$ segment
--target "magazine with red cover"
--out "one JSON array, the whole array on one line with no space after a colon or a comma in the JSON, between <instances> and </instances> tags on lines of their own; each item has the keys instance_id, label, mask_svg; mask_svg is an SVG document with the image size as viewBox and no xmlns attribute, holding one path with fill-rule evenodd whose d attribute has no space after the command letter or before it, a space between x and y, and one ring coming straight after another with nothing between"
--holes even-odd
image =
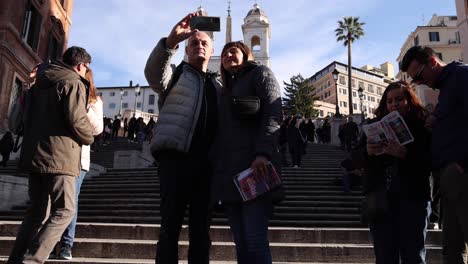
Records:
<instances>
[{"instance_id":1,"label":"magazine with red cover","mask_svg":"<svg viewBox=\"0 0 468 264\"><path fill-rule=\"evenodd\" d=\"M250 168L247 169L234 176L233 180L244 202L254 199L271 190L281 185L281 181L274 167L271 162L267 162L267 167L268 171L265 177L260 176L258 177L255 176L252 169Z\"/></svg>"}]
</instances>

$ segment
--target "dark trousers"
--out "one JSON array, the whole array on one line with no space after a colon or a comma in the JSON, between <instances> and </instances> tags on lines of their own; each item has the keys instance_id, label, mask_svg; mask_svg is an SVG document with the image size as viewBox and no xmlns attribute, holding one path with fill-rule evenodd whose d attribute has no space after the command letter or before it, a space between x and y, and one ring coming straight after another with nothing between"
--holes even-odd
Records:
<instances>
[{"instance_id":1,"label":"dark trousers","mask_svg":"<svg viewBox=\"0 0 468 264\"><path fill-rule=\"evenodd\" d=\"M426 254L425 243L429 213L430 215L430 202L420 201L411 201L406 199L392 200L390 202L388 215L384 216L377 220L370 222L369 225L373 239L375 256L376 256L376 264L426 264L425 258Z\"/></svg>"},{"instance_id":2,"label":"dark trousers","mask_svg":"<svg viewBox=\"0 0 468 264\"><path fill-rule=\"evenodd\" d=\"M449 264L468 264L468 169L465 169L464 173L460 172L455 163L452 163L442 168L440 176L440 185L442 193L443 227L443 235L446 248L445 255L445 261Z\"/></svg>"},{"instance_id":3,"label":"dark trousers","mask_svg":"<svg viewBox=\"0 0 468 264\"><path fill-rule=\"evenodd\" d=\"M438 171L433 171L432 174L432 184L431 188L432 194L431 211L432 210L430 218L430 222L439 224L440 228L442 225L442 210L441 201L440 180L440 172Z\"/></svg>"},{"instance_id":4,"label":"dark trousers","mask_svg":"<svg viewBox=\"0 0 468 264\"><path fill-rule=\"evenodd\" d=\"M160 186L161 202L160 213L162 218L158 244L157 245L156 260L156 264L174 264L178 263L178 245L179 235L187 206L189 206L188 214L189 220L189 240L188 263L195 264L201 263L205 264L209 264L209 250L211 243L209 236L209 230L211 218L210 212L211 170L205 153L196 155L166 154L161 155L159 162L158 173L160 180Z\"/></svg>"},{"instance_id":5,"label":"dark trousers","mask_svg":"<svg viewBox=\"0 0 468 264\"><path fill-rule=\"evenodd\" d=\"M28 263L44 263L47 259L50 253L66 228L73 219L75 211L75 184L76 180L74 176L46 174L31 174L29 177L29 190L30 205L18 232L15 243L8 261L9 264ZM50 214L47 219L47 209L50 200ZM25 255L28 250L27 257Z\"/></svg>"},{"instance_id":6,"label":"dark trousers","mask_svg":"<svg viewBox=\"0 0 468 264\"><path fill-rule=\"evenodd\" d=\"M289 149L292 160L292 166L298 165L296 166L301 166L301 158L304 150L302 145L298 145L292 146L290 144Z\"/></svg>"},{"instance_id":7,"label":"dark trousers","mask_svg":"<svg viewBox=\"0 0 468 264\"><path fill-rule=\"evenodd\" d=\"M113 128L112 131L112 139L116 139L118 136L118 134L119 128Z\"/></svg>"},{"instance_id":8,"label":"dark trousers","mask_svg":"<svg viewBox=\"0 0 468 264\"><path fill-rule=\"evenodd\" d=\"M280 149L281 159L282 166L288 166L288 162L286 154L288 146L287 147L287 143L283 143L285 144L280 145Z\"/></svg>"},{"instance_id":9,"label":"dark trousers","mask_svg":"<svg viewBox=\"0 0 468 264\"><path fill-rule=\"evenodd\" d=\"M231 230L235 241L236 247L237 262L240 264L247 264L251 263L260 264L272 264L272 258L268 238L268 224L273 212L273 206L270 201L262 200L256 200L248 203L232 204L226 204L226 212Z\"/></svg>"},{"instance_id":10,"label":"dark trousers","mask_svg":"<svg viewBox=\"0 0 468 264\"><path fill-rule=\"evenodd\" d=\"M6 153L2 153L1 156L2 154L2 161L0 163L1 164L5 167L6 167L7 163L9 160L10 156L10 152Z\"/></svg>"}]
</instances>

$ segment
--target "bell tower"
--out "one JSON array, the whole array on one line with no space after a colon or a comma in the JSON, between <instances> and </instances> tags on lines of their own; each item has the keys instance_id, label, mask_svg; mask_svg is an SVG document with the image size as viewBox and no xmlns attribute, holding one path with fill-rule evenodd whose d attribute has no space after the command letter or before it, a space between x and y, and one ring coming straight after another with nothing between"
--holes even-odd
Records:
<instances>
[{"instance_id":1,"label":"bell tower","mask_svg":"<svg viewBox=\"0 0 468 264\"><path fill-rule=\"evenodd\" d=\"M244 19L242 27L244 42L252 51L254 56L255 60L261 63L270 67L269 45L269 41L271 36L270 29L269 18L259 6L258 3L255 3L252 9L248 13Z\"/></svg>"}]
</instances>

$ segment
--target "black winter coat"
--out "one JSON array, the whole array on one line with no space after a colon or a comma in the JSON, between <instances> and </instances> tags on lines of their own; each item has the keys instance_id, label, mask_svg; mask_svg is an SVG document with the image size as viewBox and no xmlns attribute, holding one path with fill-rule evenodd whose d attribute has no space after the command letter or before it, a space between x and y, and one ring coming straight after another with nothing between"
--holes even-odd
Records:
<instances>
[{"instance_id":1,"label":"black winter coat","mask_svg":"<svg viewBox=\"0 0 468 264\"><path fill-rule=\"evenodd\" d=\"M405 145L407 151L405 159L399 159L395 157L384 154L375 156L365 156L364 194L378 188L386 183L385 172L391 167L396 168L396 173L393 177L390 184L390 196L395 198L398 197L421 201L426 201L430 200L430 186L429 181L431 165L431 134L424 125L424 121L414 116L403 117L414 138L414 141ZM362 140L366 140L365 136Z\"/></svg>"},{"instance_id":2,"label":"black winter coat","mask_svg":"<svg viewBox=\"0 0 468 264\"><path fill-rule=\"evenodd\" d=\"M215 201L221 200L225 202L241 202L241 197L233 182L233 176L250 167L255 158L260 155L269 158L276 166L278 151L279 130L282 117L282 109L279 85L273 73L268 67L255 62L249 62L246 66L231 76L226 76L226 82L218 100L218 111L219 115L218 126L218 133L214 142L211 154L214 161L213 194ZM260 109L258 114L253 117L242 116L235 112L232 106L232 96L238 97L249 96L257 96L260 100Z\"/></svg>"}]
</instances>

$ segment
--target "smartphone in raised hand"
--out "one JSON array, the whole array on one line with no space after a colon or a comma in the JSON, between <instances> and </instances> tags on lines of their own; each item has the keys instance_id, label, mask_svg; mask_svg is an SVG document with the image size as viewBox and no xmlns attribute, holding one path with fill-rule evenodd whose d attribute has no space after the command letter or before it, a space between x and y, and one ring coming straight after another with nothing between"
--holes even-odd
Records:
<instances>
[{"instance_id":1,"label":"smartphone in raised hand","mask_svg":"<svg viewBox=\"0 0 468 264\"><path fill-rule=\"evenodd\" d=\"M220 31L220 17L200 16L195 16L190 19L190 26L192 30L197 29L201 31Z\"/></svg>"}]
</instances>

